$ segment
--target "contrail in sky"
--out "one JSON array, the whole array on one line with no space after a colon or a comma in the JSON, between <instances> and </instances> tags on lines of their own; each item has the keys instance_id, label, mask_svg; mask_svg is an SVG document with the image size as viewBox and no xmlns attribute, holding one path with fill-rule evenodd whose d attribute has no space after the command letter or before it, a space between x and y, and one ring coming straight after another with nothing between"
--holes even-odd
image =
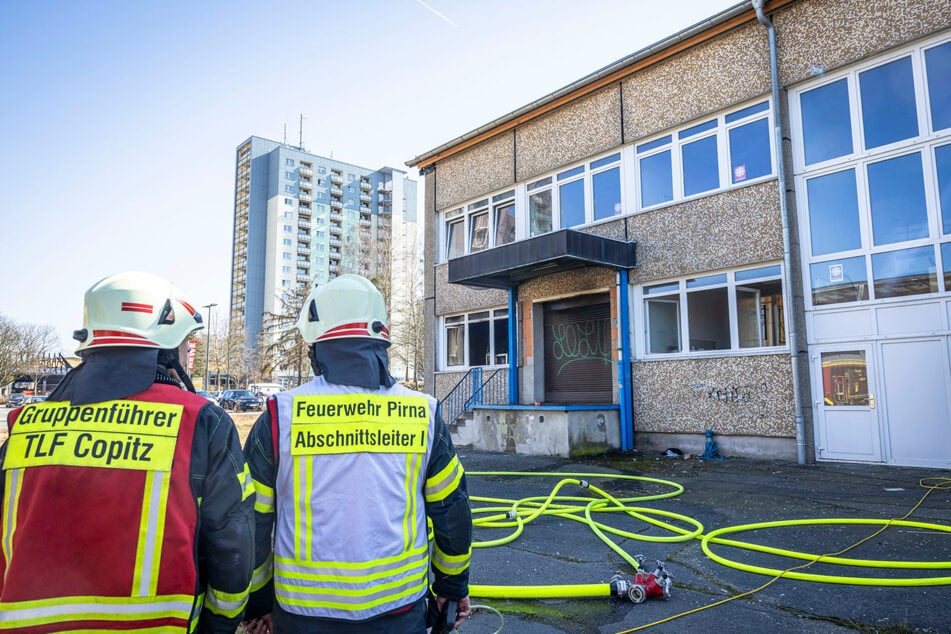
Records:
<instances>
[{"instance_id":1,"label":"contrail in sky","mask_svg":"<svg viewBox=\"0 0 951 634\"><path fill-rule=\"evenodd\" d=\"M419 4L423 6L430 11L455 28L458 28L458 25L422 0L416 0Z\"/></svg>"}]
</instances>

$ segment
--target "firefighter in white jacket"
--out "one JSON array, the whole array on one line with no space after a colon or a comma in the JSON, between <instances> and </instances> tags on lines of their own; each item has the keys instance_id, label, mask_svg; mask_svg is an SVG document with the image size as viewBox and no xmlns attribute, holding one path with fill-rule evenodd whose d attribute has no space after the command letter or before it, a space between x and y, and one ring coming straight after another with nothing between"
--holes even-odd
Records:
<instances>
[{"instance_id":1,"label":"firefighter in white jacket","mask_svg":"<svg viewBox=\"0 0 951 634\"><path fill-rule=\"evenodd\" d=\"M472 525L464 472L433 397L399 386L387 372L389 339L383 296L367 279L347 274L312 290L296 324L308 345L316 378L308 383L268 399L268 408L255 423L244 448L257 493L255 574L247 614L252 631L266 631L271 624L281 634L301 632L425 632L425 618L430 585L440 607L449 599L457 602L457 626L469 615L468 578ZM433 541L428 541L427 518L432 522Z\"/></svg>"}]
</instances>

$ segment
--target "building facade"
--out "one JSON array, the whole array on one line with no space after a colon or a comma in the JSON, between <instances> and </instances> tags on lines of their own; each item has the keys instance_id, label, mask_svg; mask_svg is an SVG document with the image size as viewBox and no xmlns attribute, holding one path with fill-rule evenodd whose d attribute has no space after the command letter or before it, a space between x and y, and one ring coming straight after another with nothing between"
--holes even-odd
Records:
<instances>
[{"instance_id":1,"label":"building facade","mask_svg":"<svg viewBox=\"0 0 951 634\"><path fill-rule=\"evenodd\" d=\"M232 323L240 324L254 342L263 328L266 313L280 314L289 295L301 288L319 285L347 272L362 275L387 288L391 306L402 306L407 300L400 295L410 291L401 281L409 268L418 266L419 259L416 253L417 201L416 181L407 177L406 172L388 167L375 170L312 154L301 148L253 136L236 147L235 194L230 314Z\"/></svg>"},{"instance_id":2,"label":"building facade","mask_svg":"<svg viewBox=\"0 0 951 634\"><path fill-rule=\"evenodd\" d=\"M426 383L443 404L457 442L487 449L569 454L615 449L705 451L711 429L722 454L812 461L836 460L937 467L951 467L951 221L951 4L884 0L775 0L742 3L410 161L426 175L426 288L429 350Z\"/></svg>"}]
</instances>

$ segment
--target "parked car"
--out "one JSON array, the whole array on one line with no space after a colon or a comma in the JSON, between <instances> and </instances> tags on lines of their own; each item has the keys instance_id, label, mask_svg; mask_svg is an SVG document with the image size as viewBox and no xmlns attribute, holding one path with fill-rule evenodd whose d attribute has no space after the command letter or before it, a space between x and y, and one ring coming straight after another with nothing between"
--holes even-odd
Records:
<instances>
[{"instance_id":1,"label":"parked car","mask_svg":"<svg viewBox=\"0 0 951 634\"><path fill-rule=\"evenodd\" d=\"M200 389L196 389L196 394L203 397L208 400L217 404L218 402L214 395L205 390Z\"/></svg>"},{"instance_id":2,"label":"parked car","mask_svg":"<svg viewBox=\"0 0 951 634\"><path fill-rule=\"evenodd\" d=\"M264 407L264 399L254 395L251 391L243 390L225 390L222 394L219 403L223 409L231 411L263 411Z\"/></svg>"},{"instance_id":3,"label":"parked car","mask_svg":"<svg viewBox=\"0 0 951 634\"><path fill-rule=\"evenodd\" d=\"M26 400L24 404L39 403L47 400L47 395L32 395L27 397L26 396Z\"/></svg>"},{"instance_id":4,"label":"parked car","mask_svg":"<svg viewBox=\"0 0 951 634\"><path fill-rule=\"evenodd\" d=\"M23 405L26 400L26 396L21 393L12 393L7 400L7 407L13 408Z\"/></svg>"}]
</instances>

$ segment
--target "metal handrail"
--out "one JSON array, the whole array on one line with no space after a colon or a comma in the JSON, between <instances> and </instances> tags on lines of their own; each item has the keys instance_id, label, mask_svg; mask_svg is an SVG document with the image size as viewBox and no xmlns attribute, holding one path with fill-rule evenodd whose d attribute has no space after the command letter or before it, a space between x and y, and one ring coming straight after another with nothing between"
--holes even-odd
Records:
<instances>
[{"instance_id":1,"label":"metal handrail","mask_svg":"<svg viewBox=\"0 0 951 634\"><path fill-rule=\"evenodd\" d=\"M464 414L472 409L473 405L494 404L503 404L507 402L508 394L507 377L509 371L505 368L498 368L483 381L483 367L474 367L469 370L440 402L440 407L445 424L451 424Z\"/></svg>"}]
</instances>

